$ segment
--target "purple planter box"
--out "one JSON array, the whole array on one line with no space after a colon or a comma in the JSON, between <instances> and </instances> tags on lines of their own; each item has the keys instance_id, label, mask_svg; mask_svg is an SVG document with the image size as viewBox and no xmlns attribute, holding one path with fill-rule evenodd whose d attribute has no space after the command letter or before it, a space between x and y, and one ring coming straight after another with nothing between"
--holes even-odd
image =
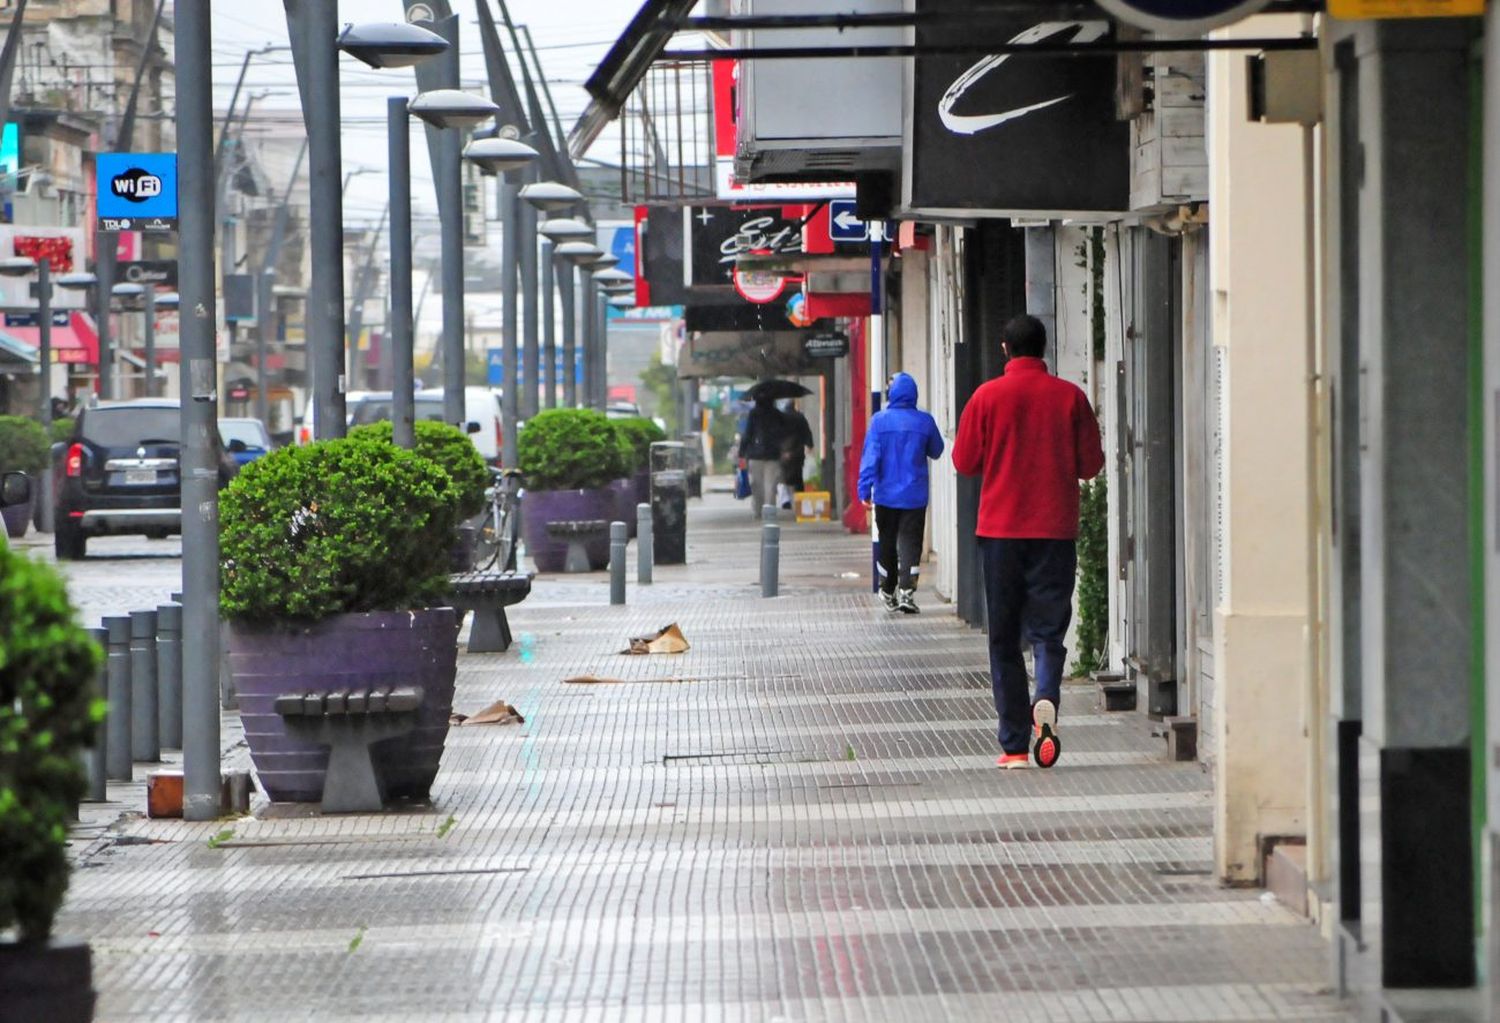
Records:
<instances>
[{"instance_id":1,"label":"purple planter box","mask_svg":"<svg viewBox=\"0 0 1500 1023\"><path fill-rule=\"evenodd\" d=\"M458 618L453 608L435 608L406 612L377 612L339 615L311 625L250 626L233 622L227 631L228 658L246 738L261 785L274 802L320 802L329 754L327 747L292 739L274 708L275 697L291 692L325 692L353 686L420 685L424 695L414 731L372 746L376 769L384 777L390 798L427 799L437 773L451 715L456 669Z\"/></svg>"},{"instance_id":2,"label":"purple planter box","mask_svg":"<svg viewBox=\"0 0 1500 1023\"><path fill-rule=\"evenodd\" d=\"M590 490L541 491L527 490L524 498L522 522L527 549L538 572L559 574L565 567L567 546L565 542L553 539L547 531L547 523L562 521L597 520L612 521L616 516L618 496L611 488L606 487ZM598 570L608 564L609 544L607 529L600 539L589 541L586 548L591 567Z\"/></svg>"},{"instance_id":3,"label":"purple planter box","mask_svg":"<svg viewBox=\"0 0 1500 1023\"><path fill-rule=\"evenodd\" d=\"M639 504L649 504L651 500L650 475L649 469L641 469L630 478L634 488L634 503Z\"/></svg>"},{"instance_id":4,"label":"purple planter box","mask_svg":"<svg viewBox=\"0 0 1500 1023\"><path fill-rule=\"evenodd\" d=\"M26 536L33 514L34 498L24 503L0 509L0 517L3 521L8 537L18 539Z\"/></svg>"},{"instance_id":5,"label":"purple planter box","mask_svg":"<svg viewBox=\"0 0 1500 1023\"><path fill-rule=\"evenodd\" d=\"M634 480L630 478L623 478L611 482L608 487L615 495L615 511L612 517L612 521L621 521L627 523L627 536L635 539L637 532L637 525L635 509L635 499L636 489Z\"/></svg>"}]
</instances>

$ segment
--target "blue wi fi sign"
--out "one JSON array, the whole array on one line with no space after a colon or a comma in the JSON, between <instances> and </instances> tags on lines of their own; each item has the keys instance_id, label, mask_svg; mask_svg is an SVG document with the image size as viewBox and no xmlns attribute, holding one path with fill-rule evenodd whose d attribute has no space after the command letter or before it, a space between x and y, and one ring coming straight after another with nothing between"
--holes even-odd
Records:
<instances>
[{"instance_id":1,"label":"blue wi fi sign","mask_svg":"<svg viewBox=\"0 0 1500 1023\"><path fill-rule=\"evenodd\" d=\"M96 156L97 214L103 230L171 230L175 228L178 211L177 157L175 153L104 153Z\"/></svg>"}]
</instances>

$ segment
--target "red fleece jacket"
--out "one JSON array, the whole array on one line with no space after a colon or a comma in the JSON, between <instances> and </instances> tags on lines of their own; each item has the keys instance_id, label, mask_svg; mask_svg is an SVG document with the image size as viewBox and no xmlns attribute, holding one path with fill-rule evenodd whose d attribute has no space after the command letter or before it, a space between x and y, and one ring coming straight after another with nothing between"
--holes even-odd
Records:
<instances>
[{"instance_id":1,"label":"red fleece jacket","mask_svg":"<svg viewBox=\"0 0 1500 1023\"><path fill-rule=\"evenodd\" d=\"M983 475L976 533L979 537L1017 539L1077 539L1079 524L1079 479L1092 479L1105 466L1098 423L1085 395L1077 386L1050 375L1042 358L1019 357L1009 360L1003 376L982 384L963 409L952 453L954 467L964 475Z\"/></svg>"}]
</instances>

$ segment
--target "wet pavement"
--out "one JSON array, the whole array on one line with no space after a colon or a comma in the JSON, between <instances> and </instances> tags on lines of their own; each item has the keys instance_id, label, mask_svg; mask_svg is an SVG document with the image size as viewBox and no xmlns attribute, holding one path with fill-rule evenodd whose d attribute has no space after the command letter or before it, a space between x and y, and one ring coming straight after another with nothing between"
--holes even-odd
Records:
<instances>
[{"instance_id":1,"label":"wet pavement","mask_svg":"<svg viewBox=\"0 0 1500 1023\"><path fill-rule=\"evenodd\" d=\"M74 848L79 865L58 930L92 943L102 1020L314 1019L611 1020L1235 1020L1343 1018L1344 1008L1326 994L1327 947L1312 926L1255 891L1221 889L1211 876L1211 781L1199 765L1170 763L1143 716L1098 713L1091 688L1071 685L1064 696L1064 761L1055 771L997 772L984 640L937 605L919 617L889 616L868 594L869 542L828 525L783 525L782 597L759 598L756 529L743 506L713 494L692 509L689 566L658 568L655 586L631 587L628 605L610 608L604 576L539 578L532 598L511 612L518 643L507 654L461 655L456 709L469 713L504 698L525 714L526 724L453 729L430 807L338 818L257 802L255 817L209 824L141 820L141 785L110 787L115 803L86 808ZM626 638L678 621L694 648L679 657L620 657ZM83 563L83 586L155 587L162 563L143 561L141 583L124 560L112 571ZM230 764L246 762L233 715L224 716L224 744ZM625 680L607 685L563 684L582 673Z\"/></svg>"}]
</instances>

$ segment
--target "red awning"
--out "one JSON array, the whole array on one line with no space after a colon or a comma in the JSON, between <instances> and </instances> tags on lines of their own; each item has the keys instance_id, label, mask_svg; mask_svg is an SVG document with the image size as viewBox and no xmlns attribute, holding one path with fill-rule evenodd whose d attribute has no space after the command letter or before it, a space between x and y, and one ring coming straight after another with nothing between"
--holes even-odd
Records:
<instances>
[{"instance_id":1,"label":"red awning","mask_svg":"<svg viewBox=\"0 0 1500 1023\"><path fill-rule=\"evenodd\" d=\"M54 358L58 363L98 365L98 338L92 324L83 313L74 312L69 315L69 323L66 327L54 324L51 330L51 342ZM39 346L40 327L30 326L3 326L0 331L35 348Z\"/></svg>"}]
</instances>

